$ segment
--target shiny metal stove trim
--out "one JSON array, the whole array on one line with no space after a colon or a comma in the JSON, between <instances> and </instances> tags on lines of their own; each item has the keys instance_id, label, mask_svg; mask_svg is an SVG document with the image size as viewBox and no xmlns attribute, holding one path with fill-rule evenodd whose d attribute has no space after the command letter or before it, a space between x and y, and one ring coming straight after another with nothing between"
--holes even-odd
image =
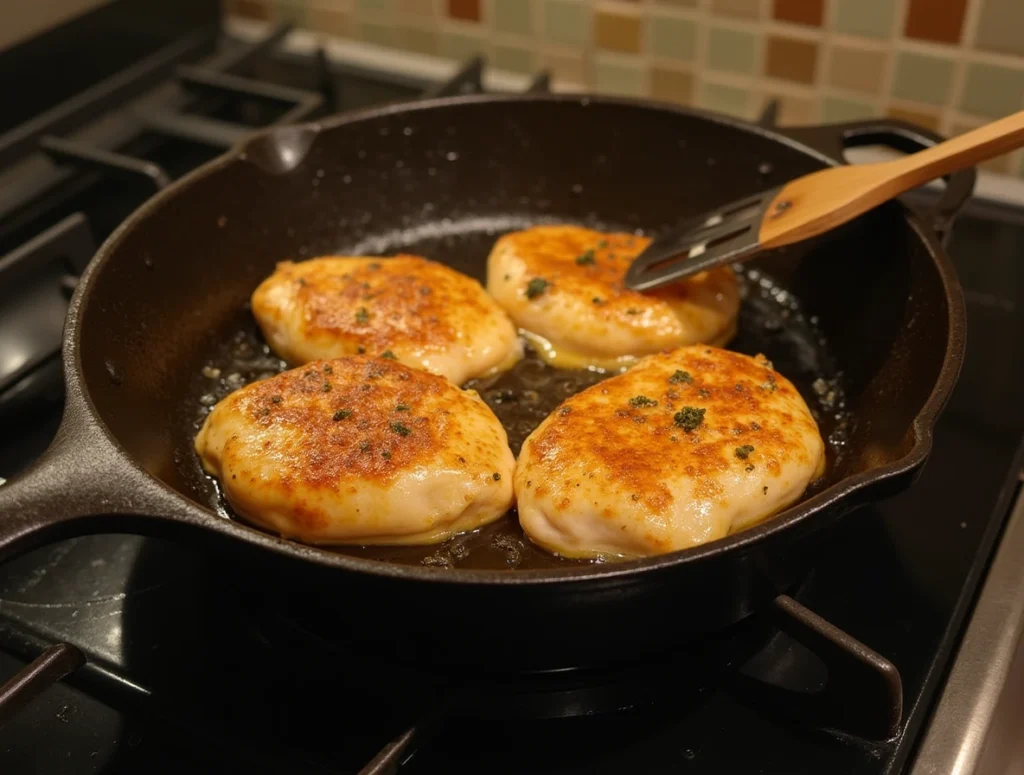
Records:
<instances>
[{"instance_id":1,"label":"shiny metal stove trim","mask_svg":"<svg viewBox=\"0 0 1024 775\"><path fill-rule=\"evenodd\" d=\"M1019 733L1020 718L1024 710L1024 551L1024 493L1023 489L1019 494L956 657L951 672L912 768L911 775L966 775L1009 772L1014 758L1024 757L1024 746Z\"/></svg>"}]
</instances>

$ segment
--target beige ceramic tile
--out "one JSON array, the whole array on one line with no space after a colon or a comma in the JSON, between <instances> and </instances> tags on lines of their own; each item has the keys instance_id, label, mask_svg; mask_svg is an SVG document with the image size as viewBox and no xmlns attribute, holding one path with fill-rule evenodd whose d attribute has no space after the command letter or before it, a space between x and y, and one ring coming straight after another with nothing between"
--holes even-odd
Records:
<instances>
[{"instance_id":1,"label":"beige ceramic tile","mask_svg":"<svg viewBox=\"0 0 1024 775\"><path fill-rule=\"evenodd\" d=\"M829 53L829 61L827 66L826 81L829 85L870 94L879 94L884 90L886 68L890 53L881 51L866 50L834 44Z\"/></svg>"}]
</instances>

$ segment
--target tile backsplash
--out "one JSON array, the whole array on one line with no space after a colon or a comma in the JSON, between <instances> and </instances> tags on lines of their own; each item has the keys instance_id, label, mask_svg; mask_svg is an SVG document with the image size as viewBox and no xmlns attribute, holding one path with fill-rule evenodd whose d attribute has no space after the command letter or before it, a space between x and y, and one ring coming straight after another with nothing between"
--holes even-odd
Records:
<instances>
[{"instance_id":1,"label":"tile backsplash","mask_svg":"<svg viewBox=\"0 0 1024 775\"><path fill-rule=\"evenodd\" d=\"M781 124L832 122L871 116L898 117L951 135L1024 108L1024 0L224 0L226 13L252 19L293 21L299 26L328 35L455 60L483 53L493 68L526 73L548 68L563 83L598 92L654 97L753 119L770 99L779 100ZM992 171L1024 177L1024 154L1018 151L983 165Z\"/></svg>"}]
</instances>

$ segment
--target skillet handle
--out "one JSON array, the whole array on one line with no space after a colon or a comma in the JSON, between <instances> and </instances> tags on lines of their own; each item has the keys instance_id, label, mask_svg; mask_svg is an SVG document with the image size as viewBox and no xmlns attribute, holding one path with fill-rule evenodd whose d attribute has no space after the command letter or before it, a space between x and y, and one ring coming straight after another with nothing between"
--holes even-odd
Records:
<instances>
[{"instance_id":1,"label":"skillet handle","mask_svg":"<svg viewBox=\"0 0 1024 775\"><path fill-rule=\"evenodd\" d=\"M69 392L62 422L51 445L35 463L0 487L0 563L44 544L84 534L106 532L157 533L171 521L167 518L181 511L180 501L133 463L128 457L84 411L81 397Z\"/></svg>"},{"instance_id":2,"label":"skillet handle","mask_svg":"<svg viewBox=\"0 0 1024 775\"><path fill-rule=\"evenodd\" d=\"M895 119L878 118L831 125L786 128L779 131L786 136L818 151L831 159L842 162L844 149L870 145L881 145L906 153L913 153L943 142L946 138L928 129ZM942 242L946 241L956 217L973 193L977 175L976 168L968 168L944 177L946 185L932 210L923 214Z\"/></svg>"}]
</instances>

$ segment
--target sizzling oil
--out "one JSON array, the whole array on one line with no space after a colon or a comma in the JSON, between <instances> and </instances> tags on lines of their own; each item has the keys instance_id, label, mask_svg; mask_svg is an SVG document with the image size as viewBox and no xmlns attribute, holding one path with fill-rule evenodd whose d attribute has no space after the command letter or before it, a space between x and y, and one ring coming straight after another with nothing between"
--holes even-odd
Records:
<instances>
[{"instance_id":1,"label":"sizzling oil","mask_svg":"<svg viewBox=\"0 0 1024 775\"><path fill-rule=\"evenodd\" d=\"M742 302L737 335L727 348L749 354L764 353L804 396L826 440L827 464L825 476L809 488L810 494L827 486L843 452L849 428L842 377L813 318L805 316L793 295L757 270L741 272ZM285 369L287 365L273 354L263 340L249 310L241 310L227 337L214 342L202 372L194 377L190 397L195 410L179 438L177 459L194 489L194 497L226 518L237 519L213 478L204 474L191 444L209 409L227 394L248 383L274 375ZM524 440L564 399L612 375L596 371L559 369L547 365L531 350L514 368L496 377L468 382L466 387L477 390L505 427L513 451L517 456ZM522 533L514 510L498 522L432 547L337 547L336 552L405 564L509 570L561 567L588 562L558 558L534 546ZM412 244L373 246L383 254L407 250L430 256L485 256L496 235L520 224L499 223L475 233L443 233L415 239ZM481 280L481 262L451 260L448 264Z\"/></svg>"}]
</instances>

